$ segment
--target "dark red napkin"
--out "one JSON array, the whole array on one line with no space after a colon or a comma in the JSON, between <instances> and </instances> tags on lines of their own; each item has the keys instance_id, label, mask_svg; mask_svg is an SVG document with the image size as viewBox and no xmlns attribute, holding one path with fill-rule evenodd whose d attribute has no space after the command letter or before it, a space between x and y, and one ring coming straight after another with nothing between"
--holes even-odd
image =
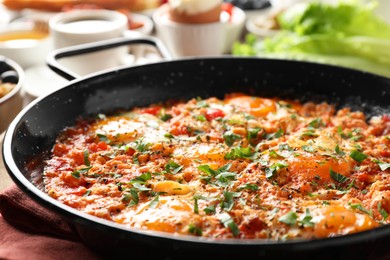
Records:
<instances>
[{"instance_id":1,"label":"dark red napkin","mask_svg":"<svg viewBox=\"0 0 390 260\"><path fill-rule=\"evenodd\" d=\"M0 194L0 259L99 259L99 256L90 249L81 243L77 234L74 230L71 224L67 222L57 214L50 211L33 201L14 184Z\"/></svg>"}]
</instances>

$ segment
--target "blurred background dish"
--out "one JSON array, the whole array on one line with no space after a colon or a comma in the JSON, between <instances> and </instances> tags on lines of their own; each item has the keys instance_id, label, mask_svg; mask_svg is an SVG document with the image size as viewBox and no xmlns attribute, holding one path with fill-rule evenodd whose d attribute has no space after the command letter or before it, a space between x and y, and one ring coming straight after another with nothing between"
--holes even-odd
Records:
<instances>
[{"instance_id":1,"label":"blurred background dish","mask_svg":"<svg viewBox=\"0 0 390 260\"><path fill-rule=\"evenodd\" d=\"M42 10L54 12L60 12L67 8L72 8L78 5L90 5L98 6L104 9L109 9L114 10L124 8L133 11L140 11L148 9L155 8L161 4L161 0L114 0L116 1L108 0L47 0L3 0L4 5L11 10L18 10L29 9Z\"/></svg>"},{"instance_id":2,"label":"blurred background dish","mask_svg":"<svg viewBox=\"0 0 390 260\"><path fill-rule=\"evenodd\" d=\"M9 124L20 111L23 107L22 86L24 83L24 73L21 67L14 61L4 57L0 55L0 134L5 131Z\"/></svg>"},{"instance_id":3,"label":"blurred background dish","mask_svg":"<svg viewBox=\"0 0 390 260\"><path fill-rule=\"evenodd\" d=\"M47 54L51 50L51 45L48 31L41 28L31 21L16 21L14 22L7 25L9 26L0 29L0 54L15 61L24 68L30 67L34 65L43 63Z\"/></svg>"},{"instance_id":4,"label":"blurred background dish","mask_svg":"<svg viewBox=\"0 0 390 260\"><path fill-rule=\"evenodd\" d=\"M204 56L209 55L214 56L229 53L233 42L239 39L242 33L246 17L245 13L240 9L231 5L227 8L222 6L219 22L203 23L183 23L172 21L169 15L169 6L166 4L157 9L153 14L153 18L155 25L157 37L161 39L172 53L174 57L178 58L188 56Z\"/></svg>"}]
</instances>

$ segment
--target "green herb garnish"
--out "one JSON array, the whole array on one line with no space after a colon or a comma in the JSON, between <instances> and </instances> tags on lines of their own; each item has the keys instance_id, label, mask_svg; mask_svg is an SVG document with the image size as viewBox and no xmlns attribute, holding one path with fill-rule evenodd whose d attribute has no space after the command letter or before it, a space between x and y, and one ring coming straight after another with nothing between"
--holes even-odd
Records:
<instances>
[{"instance_id":1,"label":"green herb garnish","mask_svg":"<svg viewBox=\"0 0 390 260\"><path fill-rule=\"evenodd\" d=\"M289 211L289 212L284 215L283 215L280 217L279 217L278 221L286 224L290 226L295 225L297 222L298 217L296 213L293 211Z\"/></svg>"},{"instance_id":2,"label":"green herb garnish","mask_svg":"<svg viewBox=\"0 0 390 260\"><path fill-rule=\"evenodd\" d=\"M86 166L90 166L89 156L89 152L86 148L83 152L84 159L84 163Z\"/></svg>"},{"instance_id":3,"label":"green herb garnish","mask_svg":"<svg viewBox=\"0 0 390 260\"><path fill-rule=\"evenodd\" d=\"M350 154L349 156L353 159L359 163L362 163L368 156L356 150L353 150Z\"/></svg>"},{"instance_id":4,"label":"green herb garnish","mask_svg":"<svg viewBox=\"0 0 390 260\"><path fill-rule=\"evenodd\" d=\"M233 145L235 141L240 140L241 138L241 136L233 133L230 131L229 131L225 133L224 132L223 137L225 142L229 147Z\"/></svg>"},{"instance_id":5,"label":"green herb garnish","mask_svg":"<svg viewBox=\"0 0 390 260\"><path fill-rule=\"evenodd\" d=\"M219 219L223 225L227 228L229 228L235 238L236 237L238 236L240 232L238 227L236 223L234 221L232 217L227 213L222 213L219 217Z\"/></svg>"},{"instance_id":6,"label":"green herb garnish","mask_svg":"<svg viewBox=\"0 0 390 260\"><path fill-rule=\"evenodd\" d=\"M194 225L195 224L190 224L189 227L189 231L190 233L195 235L198 236L202 236L202 230L201 228Z\"/></svg>"},{"instance_id":7,"label":"green herb garnish","mask_svg":"<svg viewBox=\"0 0 390 260\"><path fill-rule=\"evenodd\" d=\"M267 179L271 179L271 178L275 177L276 174L282 169L288 167L288 164L287 164L283 162L277 162L269 167L265 168L265 175Z\"/></svg>"},{"instance_id":8,"label":"green herb garnish","mask_svg":"<svg viewBox=\"0 0 390 260\"><path fill-rule=\"evenodd\" d=\"M330 170L330 174L331 178L339 183L344 183L349 180L349 178L332 170L331 168Z\"/></svg>"},{"instance_id":9,"label":"green herb garnish","mask_svg":"<svg viewBox=\"0 0 390 260\"><path fill-rule=\"evenodd\" d=\"M234 160L240 158L245 159L243 158L248 158L250 159L253 155L254 153L250 147L242 148L244 147L235 147L231 149L229 153L226 154L224 158L227 160Z\"/></svg>"},{"instance_id":10,"label":"green herb garnish","mask_svg":"<svg viewBox=\"0 0 390 260\"><path fill-rule=\"evenodd\" d=\"M169 161L165 166L165 168L164 168L166 172L172 174L176 174L180 172L183 168L185 166L182 166L178 164L173 161Z\"/></svg>"}]
</instances>

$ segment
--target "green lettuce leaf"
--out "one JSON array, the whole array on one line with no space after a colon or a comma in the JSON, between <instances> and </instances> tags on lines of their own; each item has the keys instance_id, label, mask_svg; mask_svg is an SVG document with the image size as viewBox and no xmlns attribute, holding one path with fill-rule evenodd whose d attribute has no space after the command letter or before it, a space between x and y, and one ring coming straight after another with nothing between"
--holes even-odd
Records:
<instances>
[{"instance_id":1,"label":"green lettuce leaf","mask_svg":"<svg viewBox=\"0 0 390 260\"><path fill-rule=\"evenodd\" d=\"M245 43L235 43L232 50L233 55L256 56L272 58L302 60L348 67L390 77L390 25L373 13L376 2L372 1L352 0L348 1L344 0L337 5L323 4L316 2L308 4L299 4L279 15L278 19L283 30L273 37L260 41L253 35L247 35Z\"/></svg>"}]
</instances>

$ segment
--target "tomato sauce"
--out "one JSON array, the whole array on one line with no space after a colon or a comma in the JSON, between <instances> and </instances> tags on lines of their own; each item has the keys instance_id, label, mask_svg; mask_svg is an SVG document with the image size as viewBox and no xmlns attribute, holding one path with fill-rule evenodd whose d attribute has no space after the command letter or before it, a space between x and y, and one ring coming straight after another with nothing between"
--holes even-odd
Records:
<instances>
[{"instance_id":1,"label":"tomato sauce","mask_svg":"<svg viewBox=\"0 0 390 260\"><path fill-rule=\"evenodd\" d=\"M367 121L363 113L346 108L336 111L332 105L324 103L318 104L250 96L240 93L232 93L222 99L212 98L135 108L128 112L113 116L100 116L93 120L80 120L77 125L65 129L58 137L44 168L44 183L46 192L54 198L83 212L134 228L222 239L232 238L285 240L290 239L311 239L338 236L367 230L389 223L390 201L390 166L388 126L389 115L379 115Z\"/></svg>"}]
</instances>

